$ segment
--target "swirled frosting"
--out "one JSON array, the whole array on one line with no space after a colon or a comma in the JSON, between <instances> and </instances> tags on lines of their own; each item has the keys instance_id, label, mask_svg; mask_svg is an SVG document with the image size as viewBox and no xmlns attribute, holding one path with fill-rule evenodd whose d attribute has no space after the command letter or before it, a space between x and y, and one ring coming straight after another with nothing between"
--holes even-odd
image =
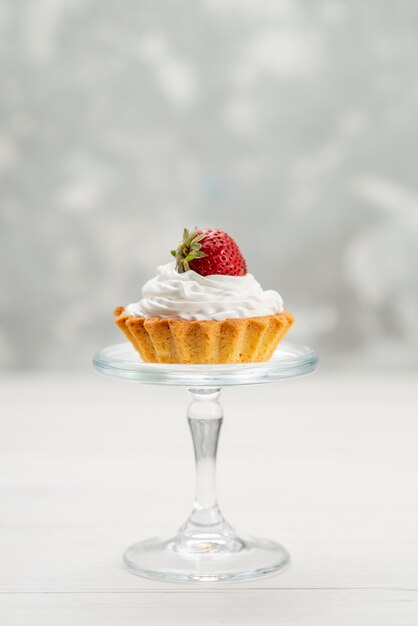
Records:
<instances>
[{"instance_id":1,"label":"swirled frosting","mask_svg":"<svg viewBox=\"0 0 418 626\"><path fill-rule=\"evenodd\" d=\"M180 274L175 267L175 262L157 267L157 275L146 283L142 289L142 297L138 303L129 304L125 309L126 314L135 317L147 317L170 318L177 317L187 320L203 320L207 319L219 321L231 318L243 318L277 314L283 312L283 301L281 297L276 291L268 290L264 291L253 275L248 273L243 276L216 275L202 276L192 270Z\"/></svg>"}]
</instances>

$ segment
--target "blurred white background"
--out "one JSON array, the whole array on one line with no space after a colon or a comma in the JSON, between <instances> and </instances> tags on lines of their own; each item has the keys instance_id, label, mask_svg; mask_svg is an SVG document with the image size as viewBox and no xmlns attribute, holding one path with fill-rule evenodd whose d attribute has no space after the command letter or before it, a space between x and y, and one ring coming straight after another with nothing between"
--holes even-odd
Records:
<instances>
[{"instance_id":1,"label":"blurred white background","mask_svg":"<svg viewBox=\"0 0 418 626\"><path fill-rule=\"evenodd\" d=\"M416 626L418 622L418 459L417 455L418 279L418 0L0 0L0 369L0 399L0 623L9 626L130 626L245 625L354 626ZM90 363L95 350L123 339L111 315L115 306L138 300L142 284L155 273L156 266L169 261L186 225L226 229L239 243L249 267L264 287L278 289L297 321L288 338L312 344L323 364L317 376L280 385L224 389L222 396L226 416L220 446L219 498L224 515L241 532L273 538L290 549L292 567L279 576L218 590L169 586L131 576L122 567L121 554L132 541L175 532L189 512L194 480L192 454L185 417L186 389L125 384L96 375Z\"/></svg>"},{"instance_id":2,"label":"blurred white background","mask_svg":"<svg viewBox=\"0 0 418 626\"><path fill-rule=\"evenodd\" d=\"M409 369L418 366L418 113L418 3L413 0L352 2L340 0L123 0L3 0L0 5L0 211L1 296L0 363L3 368L89 368L93 351L120 338L111 316L114 306L139 299L141 284L154 274L156 265L169 261L169 250L177 244L184 226L217 227L228 231L242 247L250 269L265 287L277 289L297 318L292 338L309 342L319 351L324 366Z\"/></svg>"}]
</instances>

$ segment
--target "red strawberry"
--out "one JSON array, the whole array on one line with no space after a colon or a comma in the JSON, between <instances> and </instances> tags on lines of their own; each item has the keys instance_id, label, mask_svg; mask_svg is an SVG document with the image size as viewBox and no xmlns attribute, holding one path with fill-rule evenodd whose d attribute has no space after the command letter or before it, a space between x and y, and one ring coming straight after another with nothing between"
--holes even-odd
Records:
<instances>
[{"instance_id":1,"label":"red strawberry","mask_svg":"<svg viewBox=\"0 0 418 626\"><path fill-rule=\"evenodd\" d=\"M176 257L177 262L176 269L180 274L191 269L203 276L218 274L236 276L245 275L247 272L246 262L239 248L233 239L229 235L222 231L215 229L207 229L201 230L197 228L190 231L184 229L183 239L176 250L171 251L171 254Z\"/></svg>"}]
</instances>

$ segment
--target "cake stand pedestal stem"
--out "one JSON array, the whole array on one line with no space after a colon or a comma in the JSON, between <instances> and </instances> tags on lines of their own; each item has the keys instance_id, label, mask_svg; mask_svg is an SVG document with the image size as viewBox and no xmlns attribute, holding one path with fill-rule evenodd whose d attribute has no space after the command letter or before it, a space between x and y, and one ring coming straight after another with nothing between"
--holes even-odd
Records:
<instances>
[{"instance_id":1,"label":"cake stand pedestal stem","mask_svg":"<svg viewBox=\"0 0 418 626\"><path fill-rule=\"evenodd\" d=\"M211 553L227 550L234 551L240 548L240 543L231 527L223 517L217 504L216 491L216 458L219 436L223 418L223 411L219 402L220 388L191 388L189 391L193 399L189 406L187 414L194 447L196 467L196 493L193 507L190 517L179 530L177 537L179 549L201 553Z\"/></svg>"}]
</instances>

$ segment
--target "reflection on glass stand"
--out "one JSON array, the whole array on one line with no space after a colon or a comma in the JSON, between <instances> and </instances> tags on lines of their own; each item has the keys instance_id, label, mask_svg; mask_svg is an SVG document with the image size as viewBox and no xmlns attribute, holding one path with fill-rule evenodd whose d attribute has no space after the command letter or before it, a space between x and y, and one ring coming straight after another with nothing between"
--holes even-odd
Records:
<instances>
[{"instance_id":1,"label":"reflection on glass stand","mask_svg":"<svg viewBox=\"0 0 418 626\"><path fill-rule=\"evenodd\" d=\"M191 514L175 536L167 540L153 539L142 541L129 547L124 554L124 561L129 570L144 577L177 582L212 582L249 580L278 571L288 563L289 555L283 547L273 541L256 538L241 538L224 518L218 506L215 487L215 475L216 455L223 414L219 399L222 386L266 383L298 377L308 374L316 369L318 362L316 354L309 348L283 341L270 361L258 364L202 365L151 364L140 361L130 344L120 344L106 348L94 357L94 366L99 372L113 377L145 383L188 386L192 399L187 414L193 441L196 463L196 495Z\"/></svg>"}]
</instances>

